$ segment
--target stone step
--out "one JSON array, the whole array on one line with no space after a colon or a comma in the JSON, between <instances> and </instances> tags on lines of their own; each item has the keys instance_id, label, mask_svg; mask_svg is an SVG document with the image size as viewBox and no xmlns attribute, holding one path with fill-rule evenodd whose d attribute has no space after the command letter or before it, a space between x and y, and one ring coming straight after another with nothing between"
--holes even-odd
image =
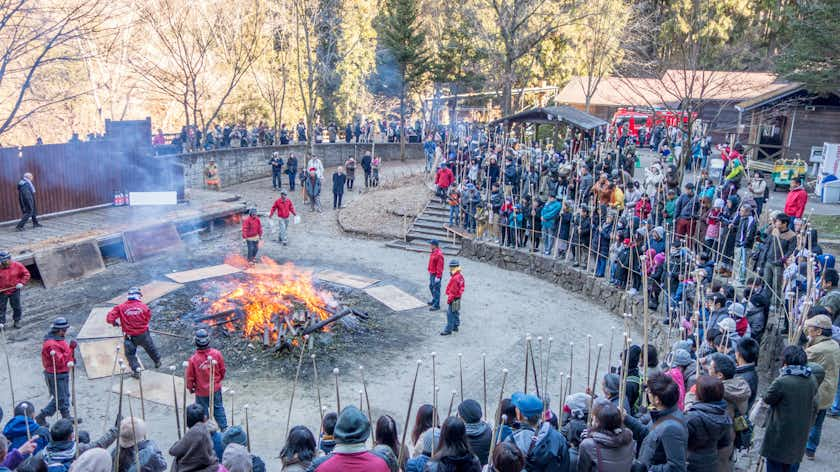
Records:
<instances>
[{"instance_id":1,"label":"stone step","mask_svg":"<svg viewBox=\"0 0 840 472\"><path fill-rule=\"evenodd\" d=\"M448 235L447 231L443 229L439 231L431 230L423 228L411 228L406 235L410 239L434 239L443 240L448 239Z\"/></svg>"},{"instance_id":2,"label":"stone step","mask_svg":"<svg viewBox=\"0 0 840 472\"><path fill-rule=\"evenodd\" d=\"M406 242L402 240L394 240L386 243L386 247L401 249L421 253L431 253L430 245L413 241ZM451 256L455 256L459 254L460 250L460 245L454 246L450 244L441 243L440 248L444 255Z\"/></svg>"},{"instance_id":3,"label":"stone step","mask_svg":"<svg viewBox=\"0 0 840 472\"><path fill-rule=\"evenodd\" d=\"M417 218L413 223L412 227L424 228L433 230L438 229L443 229L444 224L448 224L448 221L431 221L424 219Z\"/></svg>"}]
</instances>

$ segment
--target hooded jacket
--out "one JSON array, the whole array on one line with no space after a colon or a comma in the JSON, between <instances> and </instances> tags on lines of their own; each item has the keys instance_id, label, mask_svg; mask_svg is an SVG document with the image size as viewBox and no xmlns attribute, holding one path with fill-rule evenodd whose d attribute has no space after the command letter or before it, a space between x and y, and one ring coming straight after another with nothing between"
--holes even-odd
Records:
<instances>
[{"instance_id":1,"label":"hooded jacket","mask_svg":"<svg viewBox=\"0 0 840 472\"><path fill-rule=\"evenodd\" d=\"M471 453L460 456L447 456L437 460L431 460L426 463L425 472L481 472L481 466L477 457Z\"/></svg>"},{"instance_id":2,"label":"hooded jacket","mask_svg":"<svg viewBox=\"0 0 840 472\"><path fill-rule=\"evenodd\" d=\"M726 404L723 400L718 402L700 403L693 404L685 413L688 433L688 445L686 461L686 469L690 472L716 472L718 468L718 449L727 447L732 441L732 421L726 412Z\"/></svg>"},{"instance_id":3,"label":"hooded jacket","mask_svg":"<svg viewBox=\"0 0 840 472\"><path fill-rule=\"evenodd\" d=\"M8 450L17 449L22 445L27 442L28 434L33 435L38 435L39 439L36 442L36 447L34 454L46 447L50 437L48 429L37 424L33 418L20 415L12 417L3 429L2 434L8 439L9 443ZM27 434L27 422L29 425Z\"/></svg>"},{"instance_id":4,"label":"hooded jacket","mask_svg":"<svg viewBox=\"0 0 840 472\"><path fill-rule=\"evenodd\" d=\"M492 436L492 431L489 425L484 422L479 422L475 423L466 423L466 432L468 444L472 453L478 457L482 466L487 464Z\"/></svg>"},{"instance_id":5,"label":"hooded jacket","mask_svg":"<svg viewBox=\"0 0 840 472\"><path fill-rule=\"evenodd\" d=\"M686 470L686 453L688 434L683 413L675 407L660 411L651 410L651 423L645 425L632 416L625 416L625 423L633 432L636 439L642 441L638 455L638 461L647 467L648 472L681 472Z\"/></svg>"},{"instance_id":6,"label":"hooded jacket","mask_svg":"<svg viewBox=\"0 0 840 472\"><path fill-rule=\"evenodd\" d=\"M603 432L593 432L587 435L580 445L577 472L624 472L629 471L634 459L636 445L631 431L625 427L615 431Z\"/></svg>"},{"instance_id":7,"label":"hooded jacket","mask_svg":"<svg viewBox=\"0 0 840 472\"><path fill-rule=\"evenodd\" d=\"M169 452L175 459L172 464L171 472L216 472L219 468L218 459L215 453L208 429L206 423L200 422L189 428L185 435L170 448Z\"/></svg>"},{"instance_id":8,"label":"hooded jacket","mask_svg":"<svg viewBox=\"0 0 840 472\"><path fill-rule=\"evenodd\" d=\"M838 384L838 373L840 373L840 347L832 338L823 336L818 336L809 342L806 348L806 352L808 356L808 361L822 366L825 371L825 377L818 390L816 401L818 410L827 409L832 405Z\"/></svg>"}]
</instances>

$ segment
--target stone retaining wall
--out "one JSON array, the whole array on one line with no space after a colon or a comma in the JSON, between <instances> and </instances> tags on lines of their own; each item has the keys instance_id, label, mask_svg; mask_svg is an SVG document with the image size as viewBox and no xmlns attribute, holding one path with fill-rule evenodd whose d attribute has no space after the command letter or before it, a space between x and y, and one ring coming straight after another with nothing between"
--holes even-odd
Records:
<instances>
[{"instance_id":1,"label":"stone retaining wall","mask_svg":"<svg viewBox=\"0 0 840 472\"><path fill-rule=\"evenodd\" d=\"M280 145L282 146L260 147L232 148L185 154L178 156L184 165L185 185L189 188L204 188L204 168L211 158L215 159L219 169L222 187L233 185L270 176L271 169L268 163L273 152L278 151L284 159L292 152L298 157L299 170L303 168L307 145L303 144ZM322 161L326 168L343 164L348 157L354 154L359 162L363 154L371 149L371 144L325 143L314 145L314 152ZM400 143L375 143L375 153L384 161L400 160ZM406 160L423 160L422 144L406 144ZM359 164L356 173L363 173ZM288 178L284 175L284 181Z\"/></svg>"}]
</instances>

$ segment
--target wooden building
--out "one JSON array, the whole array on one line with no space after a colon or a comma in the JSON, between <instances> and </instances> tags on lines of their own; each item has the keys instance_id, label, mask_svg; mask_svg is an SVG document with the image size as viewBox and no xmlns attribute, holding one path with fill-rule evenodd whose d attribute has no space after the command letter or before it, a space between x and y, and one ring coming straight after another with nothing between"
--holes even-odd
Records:
<instances>
[{"instance_id":1,"label":"wooden building","mask_svg":"<svg viewBox=\"0 0 840 472\"><path fill-rule=\"evenodd\" d=\"M738 103L735 107L740 115L741 122L749 133L748 138L744 144L750 159L771 160L798 157L808 162L813 147L822 147L824 142L840 142L840 95L834 94L819 96L808 92L804 85L799 83L791 83L784 87Z\"/></svg>"}]
</instances>

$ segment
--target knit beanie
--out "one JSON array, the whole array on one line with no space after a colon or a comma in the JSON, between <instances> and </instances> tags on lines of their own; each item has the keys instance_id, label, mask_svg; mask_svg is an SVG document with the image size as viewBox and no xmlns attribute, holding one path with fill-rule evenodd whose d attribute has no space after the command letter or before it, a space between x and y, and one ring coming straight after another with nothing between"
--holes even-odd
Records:
<instances>
[{"instance_id":1,"label":"knit beanie","mask_svg":"<svg viewBox=\"0 0 840 472\"><path fill-rule=\"evenodd\" d=\"M481 407L478 402L472 399L466 399L458 407L458 413L465 423L477 423L481 420L482 414Z\"/></svg>"},{"instance_id":2,"label":"knit beanie","mask_svg":"<svg viewBox=\"0 0 840 472\"><path fill-rule=\"evenodd\" d=\"M243 446L247 444L247 436L245 432L241 426L231 426L223 433L222 440L222 444L226 447L231 444L238 444Z\"/></svg>"},{"instance_id":3,"label":"knit beanie","mask_svg":"<svg viewBox=\"0 0 840 472\"><path fill-rule=\"evenodd\" d=\"M252 472L252 460L250 454L244 446L237 444L230 444L225 448L222 459L222 464L228 472Z\"/></svg>"}]
</instances>

